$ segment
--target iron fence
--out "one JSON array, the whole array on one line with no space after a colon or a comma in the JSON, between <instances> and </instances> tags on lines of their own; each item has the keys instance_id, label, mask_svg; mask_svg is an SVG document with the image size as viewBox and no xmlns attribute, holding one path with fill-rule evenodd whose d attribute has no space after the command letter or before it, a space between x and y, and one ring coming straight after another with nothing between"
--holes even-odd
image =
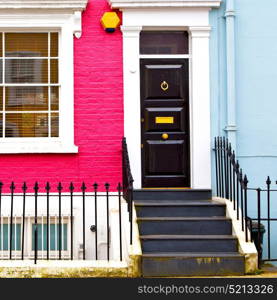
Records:
<instances>
[{"instance_id":1,"label":"iron fence","mask_svg":"<svg viewBox=\"0 0 277 300\"><path fill-rule=\"evenodd\" d=\"M252 193L253 197L256 201L256 206L254 211L251 215L251 223L255 221L257 225L256 232L257 237L255 242L259 256L259 265L263 262L270 261L277 261L277 255L275 254L272 255L273 249L272 237L276 236L274 234L274 230L272 230L273 222L277 230L277 223L275 223L277 219L272 212L272 207L274 204L276 212L276 195L277 189L272 187L272 182L269 176L268 176L265 182L266 188L247 188L248 193ZM266 234L266 239L262 239L265 232ZM251 230L253 233L253 225L251 224ZM264 250L265 246L267 247L267 251ZM277 249L275 249L275 253L277 253ZM275 248L276 246L276 240L275 242Z\"/></svg>"},{"instance_id":2,"label":"iron fence","mask_svg":"<svg viewBox=\"0 0 277 300\"><path fill-rule=\"evenodd\" d=\"M100 187L97 183L89 186L83 183L81 187L81 192L75 192L75 187L73 183L66 187L59 183L55 186L48 183L42 187L36 182L33 187L28 187L25 181L21 188L12 182L7 193L2 182L0 182L0 259L33 259L36 264L39 259L67 259L71 260L76 259L86 260L88 254L88 259L98 260L100 249L101 253L100 259L111 260L111 249L113 249L113 259L123 260L123 229L122 225L123 219L122 207L124 203L123 198L123 187L120 182L116 187L116 192L112 192L109 182ZM103 254L103 243L106 249L106 255ZM112 209L118 213L112 215ZM113 248L112 243L116 244ZM118 253L118 257L114 256Z\"/></svg>"},{"instance_id":3,"label":"iron fence","mask_svg":"<svg viewBox=\"0 0 277 300\"><path fill-rule=\"evenodd\" d=\"M216 195L219 197L229 199L233 204L233 208L236 213L237 220L241 222L241 229L245 234L245 240L246 242L254 240L258 253L259 267L261 263L267 261L277 261L277 259L272 257L271 252L272 242L272 235L271 228L272 222L277 221L277 218L272 217L271 210L272 199L271 194L277 191L277 189L271 189L272 180L268 176L265 189L248 187L248 179L242 170L231 145L225 137L216 137L214 145L215 155L216 191ZM262 221L267 222L267 253L263 253L263 233L264 233ZM251 203L251 213L249 213L249 203ZM266 210L266 217L263 217L263 211ZM255 227L254 229L253 222L257 222ZM248 199L250 195L252 199ZM261 209L263 205L264 210Z\"/></svg>"},{"instance_id":4,"label":"iron fence","mask_svg":"<svg viewBox=\"0 0 277 300\"><path fill-rule=\"evenodd\" d=\"M123 191L124 197L126 200L128 204L129 219L130 225L130 244L132 244L133 226L133 221L132 223L133 217L133 184L134 180L131 171L129 157L127 144L126 139L127 138L123 137L122 142L122 171L123 187Z\"/></svg>"}]
</instances>

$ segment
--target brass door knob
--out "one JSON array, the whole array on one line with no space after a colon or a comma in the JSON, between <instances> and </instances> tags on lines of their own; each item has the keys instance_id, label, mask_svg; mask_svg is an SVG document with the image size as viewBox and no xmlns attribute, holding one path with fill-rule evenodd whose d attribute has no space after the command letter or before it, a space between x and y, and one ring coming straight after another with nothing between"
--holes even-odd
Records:
<instances>
[{"instance_id":1,"label":"brass door knob","mask_svg":"<svg viewBox=\"0 0 277 300\"><path fill-rule=\"evenodd\" d=\"M168 135L167 133L163 133L162 135L162 139L167 140L169 136Z\"/></svg>"}]
</instances>

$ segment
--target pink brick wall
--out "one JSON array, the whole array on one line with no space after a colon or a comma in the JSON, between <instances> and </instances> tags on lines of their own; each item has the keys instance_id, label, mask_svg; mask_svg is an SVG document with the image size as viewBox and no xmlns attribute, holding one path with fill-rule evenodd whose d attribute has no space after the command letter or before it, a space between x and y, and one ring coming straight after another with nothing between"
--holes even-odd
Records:
<instances>
[{"instance_id":1,"label":"pink brick wall","mask_svg":"<svg viewBox=\"0 0 277 300\"><path fill-rule=\"evenodd\" d=\"M108 180L114 187L121 178L121 140L123 133L123 90L122 67L122 38L119 28L112 34L105 33L100 24L101 17L105 11L111 11L106 0L89 0L88 6L83 15L83 29L82 36L79 40L75 38L75 43L74 47L75 55L75 143L79 148L79 154L40 154L0 155L0 179L7 188L12 179L19 189L25 179L31 187L37 180L42 188L47 180L55 186L60 180L66 187L71 180L79 187L84 180L90 186L95 180L102 184Z\"/></svg>"}]
</instances>

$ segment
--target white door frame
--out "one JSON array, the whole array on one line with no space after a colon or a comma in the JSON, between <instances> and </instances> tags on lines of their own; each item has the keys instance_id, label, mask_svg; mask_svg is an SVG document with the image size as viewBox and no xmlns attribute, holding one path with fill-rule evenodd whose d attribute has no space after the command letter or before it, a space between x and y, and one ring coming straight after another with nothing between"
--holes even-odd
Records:
<instances>
[{"instance_id":1,"label":"white door frame","mask_svg":"<svg viewBox=\"0 0 277 300\"><path fill-rule=\"evenodd\" d=\"M189 32L190 54L190 115L190 148L191 188L198 189L211 189L211 148L210 125L210 100L209 57L209 38L210 34L209 17L209 7L194 8L182 7L177 8L122 8L123 16L123 24L121 28L123 35L123 59L124 81L124 130L127 141L130 159L131 169L134 176L134 188L141 188L141 141L140 98L139 37L142 30L152 29L181 30L186 30Z\"/></svg>"}]
</instances>

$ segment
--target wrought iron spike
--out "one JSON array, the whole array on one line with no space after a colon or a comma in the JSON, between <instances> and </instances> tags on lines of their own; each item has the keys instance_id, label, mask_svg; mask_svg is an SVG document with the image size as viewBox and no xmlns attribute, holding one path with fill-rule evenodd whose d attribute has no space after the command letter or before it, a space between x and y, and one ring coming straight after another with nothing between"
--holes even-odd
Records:
<instances>
[{"instance_id":1,"label":"wrought iron spike","mask_svg":"<svg viewBox=\"0 0 277 300\"><path fill-rule=\"evenodd\" d=\"M63 189L61 182L59 182L57 189L59 192Z\"/></svg>"},{"instance_id":2,"label":"wrought iron spike","mask_svg":"<svg viewBox=\"0 0 277 300\"><path fill-rule=\"evenodd\" d=\"M247 187L248 182L249 182L247 177L248 176L244 175L244 179L243 182L245 187Z\"/></svg>"},{"instance_id":3,"label":"wrought iron spike","mask_svg":"<svg viewBox=\"0 0 277 300\"><path fill-rule=\"evenodd\" d=\"M39 187L38 182L35 182L34 189L36 193L39 189Z\"/></svg>"},{"instance_id":4,"label":"wrought iron spike","mask_svg":"<svg viewBox=\"0 0 277 300\"><path fill-rule=\"evenodd\" d=\"M26 192L27 188L27 186L26 182L24 182L22 188L23 192Z\"/></svg>"},{"instance_id":5,"label":"wrought iron spike","mask_svg":"<svg viewBox=\"0 0 277 300\"><path fill-rule=\"evenodd\" d=\"M228 146L229 142L228 143L228 138L225 138L225 149L228 150Z\"/></svg>"},{"instance_id":6,"label":"wrought iron spike","mask_svg":"<svg viewBox=\"0 0 277 300\"><path fill-rule=\"evenodd\" d=\"M87 188L84 182L83 181L81 188L82 191L84 192Z\"/></svg>"},{"instance_id":7,"label":"wrought iron spike","mask_svg":"<svg viewBox=\"0 0 277 300\"><path fill-rule=\"evenodd\" d=\"M232 164L235 165L235 160L236 156L235 158L235 152L233 150L232 155Z\"/></svg>"},{"instance_id":8,"label":"wrought iron spike","mask_svg":"<svg viewBox=\"0 0 277 300\"><path fill-rule=\"evenodd\" d=\"M11 191L14 191L15 187L15 186L14 182L12 182L10 187Z\"/></svg>"},{"instance_id":9,"label":"wrought iron spike","mask_svg":"<svg viewBox=\"0 0 277 300\"><path fill-rule=\"evenodd\" d=\"M239 171L240 166L238 160L237 160L235 165L236 169L237 174Z\"/></svg>"},{"instance_id":10,"label":"wrought iron spike","mask_svg":"<svg viewBox=\"0 0 277 300\"><path fill-rule=\"evenodd\" d=\"M98 184L96 182L93 184L94 190L96 190L98 189Z\"/></svg>"},{"instance_id":11,"label":"wrought iron spike","mask_svg":"<svg viewBox=\"0 0 277 300\"><path fill-rule=\"evenodd\" d=\"M240 167L239 176L239 181L242 182L243 180L243 175L242 170Z\"/></svg>"},{"instance_id":12,"label":"wrought iron spike","mask_svg":"<svg viewBox=\"0 0 277 300\"><path fill-rule=\"evenodd\" d=\"M70 191L73 192L74 188L73 182L71 182L69 188Z\"/></svg>"},{"instance_id":13,"label":"wrought iron spike","mask_svg":"<svg viewBox=\"0 0 277 300\"><path fill-rule=\"evenodd\" d=\"M110 184L109 183L105 183L105 185L104 185L107 191L109 190Z\"/></svg>"},{"instance_id":14,"label":"wrought iron spike","mask_svg":"<svg viewBox=\"0 0 277 300\"><path fill-rule=\"evenodd\" d=\"M51 188L49 182L47 182L45 188L46 191L49 192Z\"/></svg>"},{"instance_id":15,"label":"wrought iron spike","mask_svg":"<svg viewBox=\"0 0 277 300\"><path fill-rule=\"evenodd\" d=\"M267 185L270 185L271 183L270 177L268 175L266 182Z\"/></svg>"},{"instance_id":16,"label":"wrought iron spike","mask_svg":"<svg viewBox=\"0 0 277 300\"><path fill-rule=\"evenodd\" d=\"M117 190L120 191L122 190L121 183L119 182L117 186Z\"/></svg>"}]
</instances>

